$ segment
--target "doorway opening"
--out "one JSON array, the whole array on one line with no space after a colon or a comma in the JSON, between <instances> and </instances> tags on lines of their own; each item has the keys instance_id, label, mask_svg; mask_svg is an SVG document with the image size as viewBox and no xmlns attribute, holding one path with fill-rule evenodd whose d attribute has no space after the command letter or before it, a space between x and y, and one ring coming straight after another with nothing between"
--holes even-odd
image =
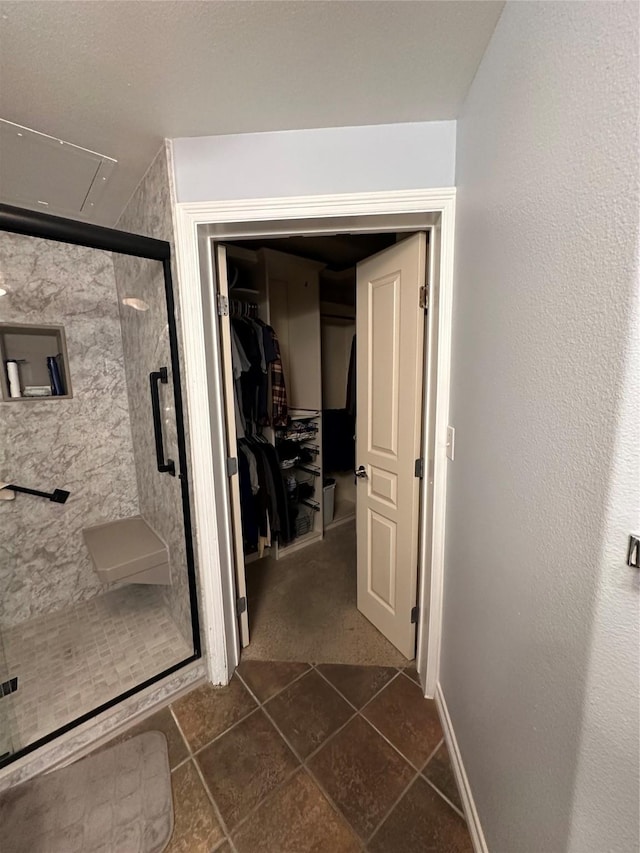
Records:
<instances>
[{"instance_id":1,"label":"doorway opening","mask_svg":"<svg viewBox=\"0 0 640 853\"><path fill-rule=\"evenodd\" d=\"M420 533L420 482L424 472L423 389L426 374L428 231L386 232L236 239L210 243L217 294L218 331L223 379L226 439L239 636L245 659L404 666L415 657Z\"/></svg>"}]
</instances>

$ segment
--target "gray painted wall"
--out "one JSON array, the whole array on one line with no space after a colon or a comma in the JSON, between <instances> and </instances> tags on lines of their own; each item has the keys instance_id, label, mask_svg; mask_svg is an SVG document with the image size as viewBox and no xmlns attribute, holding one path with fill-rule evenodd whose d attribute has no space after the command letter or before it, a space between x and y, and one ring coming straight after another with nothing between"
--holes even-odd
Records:
<instances>
[{"instance_id":1,"label":"gray painted wall","mask_svg":"<svg viewBox=\"0 0 640 853\"><path fill-rule=\"evenodd\" d=\"M94 571L82 538L82 527L139 513L117 297L111 255L107 252L6 233L0 233L0 270L7 295L0 297L0 321L65 326L73 395L71 400L0 402L0 479L44 490L60 487L72 492L65 506L20 494L12 502L0 501L0 627L7 627L92 597L106 590Z\"/></svg>"},{"instance_id":2,"label":"gray painted wall","mask_svg":"<svg viewBox=\"0 0 640 853\"><path fill-rule=\"evenodd\" d=\"M638 850L638 581L624 561L627 534L640 526L640 471L638 321L638 5L629 3L508 3L476 76L458 124L457 159L458 216L451 422L456 426L456 459L450 468L441 682L491 853L595 853Z\"/></svg>"},{"instance_id":3,"label":"gray painted wall","mask_svg":"<svg viewBox=\"0 0 640 853\"><path fill-rule=\"evenodd\" d=\"M355 127L328 128L262 133L252 133L173 139L177 202L188 202L409 189L452 186L454 182L456 131L456 121L441 121Z\"/></svg>"}]
</instances>

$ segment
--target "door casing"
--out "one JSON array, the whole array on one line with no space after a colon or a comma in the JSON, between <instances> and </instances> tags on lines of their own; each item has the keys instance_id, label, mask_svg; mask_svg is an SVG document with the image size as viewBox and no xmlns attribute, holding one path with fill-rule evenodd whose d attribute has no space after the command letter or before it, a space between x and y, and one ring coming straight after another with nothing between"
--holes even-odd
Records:
<instances>
[{"instance_id":1,"label":"door casing","mask_svg":"<svg viewBox=\"0 0 640 853\"><path fill-rule=\"evenodd\" d=\"M239 660L229 485L226 470L227 447L220 347L211 241L309 234L429 231L429 283L431 291L428 346L433 342L432 371L424 374L423 451L425 474L421 487L417 667L426 697L435 696L439 668L444 568L448 414L449 400L455 204L455 188L177 204L175 208L179 296L190 433L198 569L204 645L209 677L214 684L226 684Z\"/></svg>"}]
</instances>

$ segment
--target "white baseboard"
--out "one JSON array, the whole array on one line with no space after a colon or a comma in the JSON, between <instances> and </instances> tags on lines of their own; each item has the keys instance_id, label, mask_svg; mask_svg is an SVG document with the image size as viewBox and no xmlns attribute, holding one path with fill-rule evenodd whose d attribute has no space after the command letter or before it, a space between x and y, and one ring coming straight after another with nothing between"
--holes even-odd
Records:
<instances>
[{"instance_id":1,"label":"white baseboard","mask_svg":"<svg viewBox=\"0 0 640 853\"><path fill-rule=\"evenodd\" d=\"M441 685L438 681L436 688L435 702L439 712L452 765L460 793L469 830L476 853L489 853L487 845L476 808L469 782L464 767L452 723L442 689Z\"/></svg>"}]
</instances>

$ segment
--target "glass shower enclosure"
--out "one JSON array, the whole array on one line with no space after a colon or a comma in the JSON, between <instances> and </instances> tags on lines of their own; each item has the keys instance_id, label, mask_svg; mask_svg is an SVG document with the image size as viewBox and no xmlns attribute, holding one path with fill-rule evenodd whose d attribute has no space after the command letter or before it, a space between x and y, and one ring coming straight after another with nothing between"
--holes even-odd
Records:
<instances>
[{"instance_id":1,"label":"glass shower enclosure","mask_svg":"<svg viewBox=\"0 0 640 853\"><path fill-rule=\"evenodd\" d=\"M171 275L170 245L162 241L0 205L0 615L0 767L13 761L200 657L200 647L178 341Z\"/></svg>"}]
</instances>

